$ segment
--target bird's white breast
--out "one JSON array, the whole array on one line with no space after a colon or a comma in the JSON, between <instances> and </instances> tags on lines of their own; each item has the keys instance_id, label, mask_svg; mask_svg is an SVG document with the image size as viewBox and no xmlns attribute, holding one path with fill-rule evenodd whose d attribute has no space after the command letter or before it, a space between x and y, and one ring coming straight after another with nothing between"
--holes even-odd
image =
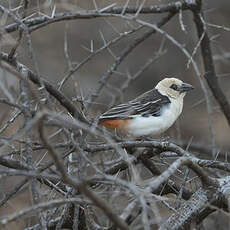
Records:
<instances>
[{"instance_id":1,"label":"bird's white breast","mask_svg":"<svg viewBox=\"0 0 230 230\"><path fill-rule=\"evenodd\" d=\"M128 127L128 133L132 135L133 136L141 136L153 134L151 135L157 135L162 133L172 126L173 124L179 116L181 114L183 106L183 98L178 99L180 100L171 99L171 103L169 105L162 109L162 112L160 116L156 117L152 116L146 117L141 117L143 116L133 118Z\"/></svg>"}]
</instances>

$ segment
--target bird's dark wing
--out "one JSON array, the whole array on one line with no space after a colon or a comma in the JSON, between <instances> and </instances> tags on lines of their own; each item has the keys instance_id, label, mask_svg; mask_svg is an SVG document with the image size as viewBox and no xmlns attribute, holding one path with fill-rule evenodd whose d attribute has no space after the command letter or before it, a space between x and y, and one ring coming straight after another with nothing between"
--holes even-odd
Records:
<instances>
[{"instance_id":1,"label":"bird's dark wing","mask_svg":"<svg viewBox=\"0 0 230 230\"><path fill-rule=\"evenodd\" d=\"M106 112L99 117L99 121L110 120L127 119L131 119L139 115L144 116L142 117L154 116L156 117L161 115L162 108L165 106L169 105L171 102L167 96L161 94L157 89L153 89L143 94L137 98L127 103L118 105L111 109Z\"/></svg>"}]
</instances>

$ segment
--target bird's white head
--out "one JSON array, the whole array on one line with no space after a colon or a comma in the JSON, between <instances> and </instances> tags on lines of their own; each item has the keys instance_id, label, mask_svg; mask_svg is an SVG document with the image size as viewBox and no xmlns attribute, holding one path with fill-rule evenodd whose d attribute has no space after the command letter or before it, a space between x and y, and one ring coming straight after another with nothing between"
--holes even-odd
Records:
<instances>
[{"instance_id":1,"label":"bird's white head","mask_svg":"<svg viewBox=\"0 0 230 230\"><path fill-rule=\"evenodd\" d=\"M170 97L171 98L175 99L182 98L186 95L186 92L191 90L195 88L192 85L185 83L180 80L176 78L165 78L158 83L155 88L159 90L159 92Z\"/></svg>"}]
</instances>

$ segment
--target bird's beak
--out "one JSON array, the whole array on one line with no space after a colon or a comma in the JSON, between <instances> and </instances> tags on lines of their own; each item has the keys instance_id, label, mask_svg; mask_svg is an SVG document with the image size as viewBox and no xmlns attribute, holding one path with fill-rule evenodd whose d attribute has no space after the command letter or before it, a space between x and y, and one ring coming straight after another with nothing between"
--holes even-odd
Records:
<instances>
[{"instance_id":1,"label":"bird's beak","mask_svg":"<svg viewBox=\"0 0 230 230\"><path fill-rule=\"evenodd\" d=\"M182 85L179 90L180 93L186 92L191 90L195 88L191 85L186 83L182 83Z\"/></svg>"}]
</instances>

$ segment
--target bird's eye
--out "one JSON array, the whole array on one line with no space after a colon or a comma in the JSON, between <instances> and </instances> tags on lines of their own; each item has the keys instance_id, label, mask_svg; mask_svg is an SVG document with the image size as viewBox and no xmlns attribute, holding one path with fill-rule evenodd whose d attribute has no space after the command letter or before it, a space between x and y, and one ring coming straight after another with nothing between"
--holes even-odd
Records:
<instances>
[{"instance_id":1,"label":"bird's eye","mask_svg":"<svg viewBox=\"0 0 230 230\"><path fill-rule=\"evenodd\" d=\"M178 90L178 86L176 84L172 84L170 87L171 89L172 87L172 89L177 91Z\"/></svg>"}]
</instances>

